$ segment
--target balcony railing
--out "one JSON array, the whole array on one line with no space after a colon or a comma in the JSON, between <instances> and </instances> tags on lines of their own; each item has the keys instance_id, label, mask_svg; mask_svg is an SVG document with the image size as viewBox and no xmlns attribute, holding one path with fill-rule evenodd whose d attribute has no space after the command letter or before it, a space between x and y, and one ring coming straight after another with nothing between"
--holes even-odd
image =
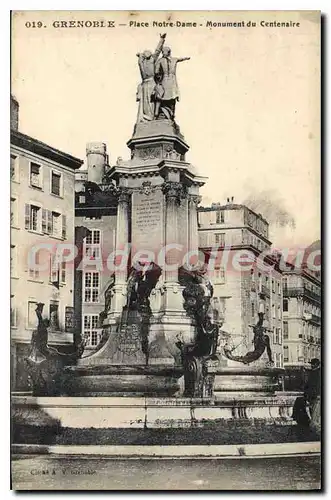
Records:
<instances>
[{"instance_id":1,"label":"balcony railing","mask_svg":"<svg viewBox=\"0 0 331 500\"><path fill-rule=\"evenodd\" d=\"M314 302L321 303L321 296L305 287L284 287L283 292L283 296L287 298L295 297L299 297L301 296L305 298L307 298L314 301Z\"/></svg>"}]
</instances>

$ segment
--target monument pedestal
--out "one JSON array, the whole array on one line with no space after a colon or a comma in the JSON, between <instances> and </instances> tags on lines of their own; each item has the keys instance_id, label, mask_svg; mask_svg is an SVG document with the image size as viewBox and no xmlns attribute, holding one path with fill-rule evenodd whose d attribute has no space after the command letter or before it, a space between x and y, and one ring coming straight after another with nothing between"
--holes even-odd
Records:
<instances>
[{"instance_id":1,"label":"monument pedestal","mask_svg":"<svg viewBox=\"0 0 331 500\"><path fill-rule=\"evenodd\" d=\"M111 167L106 174L108 182L116 185L118 193L118 209L116 239L116 251L121 253L130 246L129 267L125 266L115 272L115 284L109 312L104 324L108 337L101 349L87 357L80 359L75 367L67 367L66 394L95 395L127 394L167 396L183 393L183 385L180 380L183 375L181 352L177 344L179 335L188 342L193 342L196 335L194 323L185 311L181 285L178 280L178 271L188 250L198 251L198 243L196 206L189 201L198 198L199 187L204 184L206 179L197 175L196 170L184 160L188 147L177 125L171 120L155 120L136 124L133 136L128 143L131 153L131 159ZM159 272L158 276L134 270L140 262L150 262Z\"/></svg>"}]
</instances>

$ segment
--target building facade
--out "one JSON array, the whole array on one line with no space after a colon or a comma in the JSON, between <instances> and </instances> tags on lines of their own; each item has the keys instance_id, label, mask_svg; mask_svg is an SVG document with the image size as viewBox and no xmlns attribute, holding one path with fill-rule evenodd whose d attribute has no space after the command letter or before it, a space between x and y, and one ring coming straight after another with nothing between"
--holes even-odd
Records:
<instances>
[{"instance_id":1,"label":"building facade","mask_svg":"<svg viewBox=\"0 0 331 500\"><path fill-rule=\"evenodd\" d=\"M59 244L74 244L74 172L81 166L82 161L18 131L18 104L13 101L12 108L15 112L11 130L10 174L11 178L11 324L12 384L13 390L24 390L27 386L27 375L23 365L24 359L29 351L31 336L37 325L35 310L38 302L44 303L44 317L50 319L49 344L68 346L72 344L73 322L73 308L74 272L73 265L68 262L58 263L55 254L60 255Z\"/></svg>"},{"instance_id":2,"label":"building facade","mask_svg":"<svg viewBox=\"0 0 331 500\"><path fill-rule=\"evenodd\" d=\"M283 347L282 308L283 294L281 276L276 260L269 255L265 259L263 268L255 263L262 253L270 249L269 232L267 221L244 205L235 204L228 199L228 203L224 205L218 204L213 204L209 207L200 207L198 211L199 239L199 248L206 254L208 260L211 255L217 255L215 261L215 270L210 270L210 277L214 285L214 301L219 302L223 324L222 329L228 333L236 347L235 354L242 355L252 349L253 333L252 325L256 324L259 312L265 312L265 325L269 331L270 342L275 366L283 367ZM245 265L238 264L238 259L246 260L250 261ZM259 362L263 363L267 359L265 353Z\"/></svg>"},{"instance_id":3,"label":"building facade","mask_svg":"<svg viewBox=\"0 0 331 500\"><path fill-rule=\"evenodd\" d=\"M76 237L76 243L80 250L80 255L75 272L75 322L83 337L85 346L85 354L96 348L102 337L102 327L100 315L107 307L105 294L113 282L113 274L108 265L108 258L115 251L117 222L117 199L109 184L103 183L108 166L108 156L106 152L106 145L102 143L88 143L86 150L86 163L76 172L75 195L76 200L75 207L75 216L76 234L79 227L85 229L84 238Z\"/></svg>"},{"instance_id":4,"label":"building facade","mask_svg":"<svg viewBox=\"0 0 331 500\"><path fill-rule=\"evenodd\" d=\"M283 319L284 341L284 367L296 370L309 367L309 361L314 358L320 359L321 355L321 283L317 276L305 269L298 270L294 270L284 272L283 277Z\"/></svg>"}]
</instances>

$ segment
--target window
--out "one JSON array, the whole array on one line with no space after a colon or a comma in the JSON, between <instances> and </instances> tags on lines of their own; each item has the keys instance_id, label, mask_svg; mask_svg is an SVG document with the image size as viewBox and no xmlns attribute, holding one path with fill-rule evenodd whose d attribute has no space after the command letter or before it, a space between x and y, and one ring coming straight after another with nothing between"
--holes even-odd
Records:
<instances>
[{"instance_id":1,"label":"window","mask_svg":"<svg viewBox=\"0 0 331 500\"><path fill-rule=\"evenodd\" d=\"M85 345L87 347L94 347L98 345L100 341L101 335L101 330L99 327L99 315L92 314L90 315L84 315L84 319L83 323L84 327L84 334L83 332Z\"/></svg>"},{"instance_id":2,"label":"window","mask_svg":"<svg viewBox=\"0 0 331 500\"><path fill-rule=\"evenodd\" d=\"M62 239L66 239L67 228L66 221L66 215L62 215Z\"/></svg>"},{"instance_id":3,"label":"window","mask_svg":"<svg viewBox=\"0 0 331 500\"><path fill-rule=\"evenodd\" d=\"M255 305L253 301L251 304L251 315L254 320L255 314Z\"/></svg>"},{"instance_id":4,"label":"window","mask_svg":"<svg viewBox=\"0 0 331 500\"><path fill-rule=\"evenodd\" d=\"M275 292L275 281L273 277L272 280L272 292Z\"/></svg>"},{"instance_id":5,"label":"window","mask_svg":"<svg viewBox=\"0 0 331 500\"><path fill-rule=\"evenodd\" d=\"M14 181L18 179L18 158L16 155L12 154L10 156L10 179Z\"/></svg>"},{"instance_id":6,"label":"window","mask_svg":"<svg viewBox=\"0 0 331 500\"><path fill-rule=\"evenodd\" d=\"M11 327L17 327L17 311L15 305L14 295L11 295L10 310L10 323Z\"/></svg>"},{"instance_id":7,"label":"window","mask_svg":"<svg viewBox=\"0 0 331 500\"><path fill-rule=\"evenodd\" d=\"M281 356L278 352L275 357L276 358L275 361L276 361L275 366L277 367L281 367Z\"/></svg>"},{"instance_id":8,"label":"window","mask_svg":"<svg viewBox=\"0 0 331 500\"><path fill-rule=\"evenodd\" d=\"M91 260L95 260L100 259L101 255L101 231L99 230L93 229L87 236L85 240L85 255L89 257Z\"/></svg>"},{"instance_id":9,"label":"window","mask_svg":"<svg viewBox=\"0 0 331 500\"><path fill-rule=\"evenodd\" d=\"M41 211L40 207L33 205L26 204L25 207L25 229L38 232L40 231L40 215Z\"/></svg>"},{"instance_id":10,"label":"window","mask_svg":"<svg viewBox=\"0 0 331 500\"><path fill-rule=\"evenodd\" d=\"M60 278L59 273L59 263L56 257L56 254L52 254L50 257L50 282L54 285L58 287Z\"/></svg>"},{"instance_id":11,"label":"window","mask_svg":"<svg viewBox=\"0 0 331 500\"><path fill-rule=\"evenodd\" d=\"M43 234L48 234L55 237L65 239L66 237L66 216L60 214L56 212L45 209L42 209L42 220L41 225Z\"/></svg>"},{"instance_id":12,"label":"window","mask_svg":"<svg viewBox=\"0 0 331 500\"><path fill-rule=\"evenodd\" d=\"M218 283L225 283L225 272L224 267L220 267L220 268L215 270L215 281Z\"/></svg>"},{"instance_id":13,"label":"window","mask_svg":"<svg viewBox=\"0 0 331 500\"><path fill-rule=\"evenodd\" d=\"M60 214L56 212L52 212L52 235L57 237L61 237L61 216Z\"/></svg>"},{"instance_id":14,"label":"window","mask_svg":"<svg viewBox=\"0 0 331 500\"><path fill-rule=\"evenodd\" d=\"M283 336L284 340L287 340L288 339L289 331L288 327L288 323L287 321L283 321Z\"/></svg>"},{"instance_id":15,"label":"window","mask_svg":"<svg viewBox=\"0 0 331 500\"><path fill-rule=\"evenodd\" d=\"M37 302L35 301L29 301L28 304L28 328L37 328L38 321L35 310L36 310L37 304Z\"/></svg>"},{"instance_id":16,"label":"window","mask_svg":"<svg viewBox=\"0 0 331 500\"><path fill-rule=\"evenodd\" d=\"M288 286L288 279L289 278L285 277L283 279L283 286L284 290L286 290L287 292Z\"/></svg>"},{"instance_id":17,"label":"window","mask_svg":"<svg viewBox=\"0 0 331 500\"><path fill-rule=\"evenodd\" d=\"M272 305L272 318L275 319L276 317L275 305L273 303Z\"/></svg>"},{"instance_id":18,"label":"window","mask_svg":"<svg viewBox=\"0 0 331 500\"><path fill-rule=\"evenodd\" d=\"M86 244L100 244L101 238L101 231L97 229L92 229L86 237Z\"/></svg>"},{"instance_id":19,"label":"window","mask_svg":"<svg viewBox=\"0 0 331 500\"><path fill-rule=\"evenodd\" d=\"M65 284L66 282L66 263L67 262L63 261L61 262L60 279L61 284Z\"/></svg>"},{"instance_id":20,"label":"window","mask_svg":"<svg viewBox=\"0 0 331 500\"><path fill-rule=\"evenodd\" d=\"M34 255L34 262L29 262L30 267L29 268L28 272L29 276L30 279L34 280L38 280L39 278L39 269L40 259L40 255L39 251L36 252L31 255Z\"/></svg>"},{"instance_id":21,"label":"window","mask_svg":"<svg viewBox=\"0 0 331 500\"><path fill-rule=\"evenodd\" d=\"M41 171L41 165L39 165L31 161L30 166L30 185L33 187L41 189L42 188Z\"/></svg>"},{"instance_id":22,"label":"window","mask_svg":"<svg viewBox=\"0 0 331 500\"><path fill-rule=\"evenodd\" d=\"M16 226L17 224L17 202L16 198L12 197L11 198L11 205L10 222L11 226Z\"/></svg>"},{"instance_id":23,"label":"window","mask_svg":"<svg viewBox=\"0 0 331 500\"><path fill-rule=\"evenodd\" d=\"M15 245L11 245L10 260L10 273L12 277L16 275L17 273L17 248Z\"/></svg>"},{"instance_id":24,"label":"window","mask_svg":"<svg viewBox=\"0 0 331 500\"><path fill-rule=\"evenodd\" d=\"M259 292L263 291L262 290L262 277L261 273L258 273L259 288Z\"/></svg>"},{"instance_id":25,"label":"window","mask_svg":"<svg viewBox=\"0 0 331 500\"><path fill-rule=\"evenodd\" d=\"M283 299L283 312L288 312L288 299Z\"/></svg>"},{"instance_id":26,"label":"window","mask_svg":"<svg viewBox=\"0 0 331 500\"><path fill-rule=\"evenodd\" d=\"M84 285L84 302L90 302L94 303L99 302L99 291L100 285L99 272L86 272L85 274Z\"/></svg>"},{"instance_id":27,"label":"window","mask_svg":"<svg viewBox=\"0 0 331 500\"><path fill-rule=\"evenodd\" d=\"M225 233L217 233L213 236L215 236L215 243L221 245L219 246L224 246L225 244Z\"/></svg>"},{"instance_id":28,"label":"window","mask_svg":"<svg viewBox=\"0 0 331 500\"><path fill-rule=\"evenodd\" d=\"M277 338L278 342L277 343L281 345L282 344L281 329L282 328L277 327Z\"/></svg>"},{"instance_id":29,"label":"window","mask_svg":"<svg viewBox=\"0 0 331 500\"><path fill-rule=\"evenodd\" d=\"M278 344L277 331L277 330L274 326L273 329L273 342L274 344Z\"/></svg>"},{"instance_id":30,"label":"window","mask_svg":"<svg viewBox=\"0 0 331 500\"><path fill-rule=\"evenodd\" d=\"M75 333L75 325L76 323L75 318L74 307L70 306L66 306L65 309L65 332L71 333Z\"/></svg>"},{"instance_id":31,"label":"window","mask_svg":"<svg viewBox=\"0 0 331 500\"><path fill-rule=\"evenodd\" d=\"M218 210L217 212L216 210L216 222L217 224L224 223L224 211L222 211Z\"/></svg>"},{"instance_id":32,"label":"window","mask_svg":"<svg viewBox=\"0 0 331 500\"><path fill-rule=\"evenodd\" d=\"M50 304L49 313L50 329L54 331L58 331L59 329L59 306L58 302L53 301L52 300Z\"/></svg>"},{"instance_id":33,"label":"window","mask_svg":"<svg viewBox=\"0 0 331 500\"><path fill-rule=\"evenodd\" d=\"M59 262L55 255L52 255L50 259L50 282L57 287L59 287L60 283L62 285L66 283L66 262L67 261L63 260Z\"/></svg>"},{"instance_id":34,"label":"window","mask_svg":"<svg viewBox=\"0 0 331 500\"><path fill-rule=\"evenodd\" d=\"M277 309L278 313L278 319L281 320L282 316L281 312L281 308L279 305Z\"/></svg>"},{"instance_id":35,"label":"window","mask_svg":"<svg viewBox=\"0 0 331 500\"><path fill-rule=\"evenodd\" d=\"M53 171L51 173L51 193L56 195L59 196L61 195L61 174L60 174Z\"/></svg>"},{"instance_id":36,"label":"window","mask_svg":"<svg viewBox=\"0 0 331 500\"><path fill-rule=\"evenodd\" d=\"M281 281L278 280L277 283L278 294L281 295Z\"/></svg>"},{"instance_id":37,"label":"window","mask_svg":"<svg viewBox=\"0 0 331 500\"><path fill-rule=\"evenodd\" d=\"M284 356L284 362L288 362L289 360L289 348L288 346L284 346L283 348Z\"/></svg>"}]
</instances>

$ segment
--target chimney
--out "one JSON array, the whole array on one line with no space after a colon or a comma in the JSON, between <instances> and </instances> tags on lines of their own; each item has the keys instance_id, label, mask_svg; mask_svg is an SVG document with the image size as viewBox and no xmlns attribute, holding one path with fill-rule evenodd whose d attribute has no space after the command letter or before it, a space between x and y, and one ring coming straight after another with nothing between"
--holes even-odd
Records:
<instances>
[{"instance_id":1,"label":"chimney","mask_svg":"<svg viewBox=\"0 0 331 500\"><path fill-rule=\"evenodd\" d=\"M11 94L10 103L10 126L12 130L18 131L19 119L19 104L15 97Z\"/></svg>"}]
</instances>

